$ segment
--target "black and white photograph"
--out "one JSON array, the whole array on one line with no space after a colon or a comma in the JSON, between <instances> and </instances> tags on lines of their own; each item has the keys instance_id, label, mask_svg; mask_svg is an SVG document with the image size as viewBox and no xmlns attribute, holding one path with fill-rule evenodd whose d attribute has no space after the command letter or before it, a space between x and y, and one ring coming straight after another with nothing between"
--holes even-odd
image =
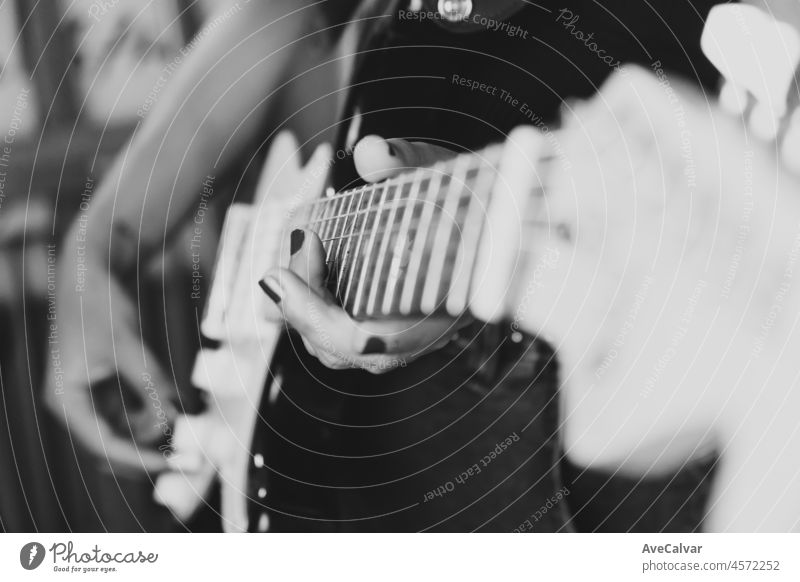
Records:
<instances>
[{"instance_id":1,"label":"black and white photograph","mask_svg":"<svg viewBox=\"0 0 800 582\"><path fill-rule=\"evenodd\" d=\"M800 1L792 0L0 0L0 577L10 580L89 577L120 580L209 575L344 580L516 577L563 579L800 579L800 332Z\"/></svg>"}]
</instances>

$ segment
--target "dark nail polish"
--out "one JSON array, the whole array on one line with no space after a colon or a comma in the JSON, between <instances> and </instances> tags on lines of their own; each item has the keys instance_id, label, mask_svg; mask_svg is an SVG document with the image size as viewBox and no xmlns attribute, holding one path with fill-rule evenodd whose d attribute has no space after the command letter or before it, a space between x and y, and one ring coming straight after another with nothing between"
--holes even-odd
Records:
<instances>
[{"instance_id":1,"label":"dark nail polish","mask_svg":"<svg viewBox=\"0 0 800 582\"><path fill-rule=\"evenodd\" d=\"M260 280L258 283L261 288L264 292L275 304L279 304L281 301L281 297L272 289L270 287L264 280Z\"/></svg>"},{"instance_id":2,"label":"dark nail polish","mask_svg":"<svg viewBox=\"0 0 800 582\"><path fill-rule=\"evenodd\" d=\"M395 146L391 143L391 142L387 141L387 148L388 152L391 157L396 157L397 153Z\"/></svg>"},{"instance_id":3,"label":"dark nail polish","mask_svg":"<svg viewBox=\"0 0 800 582\"><path fill-rule=\"evenodd\" d=\"M382 354L386 352L386 346L385 342L381 339L376 337L370 337L366 343L363 349L362 354L367 355L371 355Z\"/></svg>"},{"instance_id":4,"label":"dark nail polish","mask_svg":"<svg viewBox=\"0 0 800 582\"><path fill-rule=\"evenodd\" d=\"M302 247L304 241L305 235L304 231L300 229L296 229L291 232L290 239L290 254L293 255L297 253Z\"/></svg>"}]
</instances>

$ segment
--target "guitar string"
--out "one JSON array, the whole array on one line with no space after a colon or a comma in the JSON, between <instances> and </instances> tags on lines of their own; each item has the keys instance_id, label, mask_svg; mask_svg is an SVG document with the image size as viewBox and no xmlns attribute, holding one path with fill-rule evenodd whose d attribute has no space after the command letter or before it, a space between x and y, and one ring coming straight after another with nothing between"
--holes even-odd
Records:
<instances>
[{"instance_id":1,"label":"guitar string","mask_svg":"<svg viewBox=\"0 0 800 582\"><path fill-rule=\"evenodd\" d=\"M358 236L359 247L365 235L375 240L377 232L389 233L390 238L396 225L383 225L384 217L380 214L392 209L396 212L399 206L418 207L423 203L435 203L437 207L437 229L442 223L443 206L440 202L452 202L453 183L461 181L456 196L468 202L474 195L473 188L486 170L496 171L496 167L484 163L476 165L470 163L466 170L462 170L463 180L456 180L452 174L442 175L450 164L449 172L453 172L459 162L463 162L463 156L457 156L442 168L420 168L413 172L373 185L365 185L307 204L319 218L310 221L304 225L320 232L328 232L332 223L332 236L322 237L323 248L327 246L327 263L338 262L343 243L347 252L349 241L356 237L355 232L359 225L359 216L364 216ZM345 252L342 263L330 271L338 271L336 293L338 297L347 267L351 268L345 292L346 298L351 291L353 275L360 267L362 272L359 278L359 293L360 297L366 273L370 265L364 262L358 252L354 254ZM445 178L448 184L438 190L446 194L426 201L420 196L411 197L411 193L417 191L427 180L428 186L435 181L441 185ZM380 285L387 283L392 273L384 274L385 269L377 269L377 263L369 280ZM445 254L450 253L452 248L477 242L474 235L469 242L466 237L456 237L456 244L449 239L444 249ZM550 164L556 155L547 155L539 157L539 164ZM450 281L453 265L446 264L444 282ZM418 229L420 217L409 222L408 231ZM549 221L527 221L540 227L551 226ZM380 204L372 204L375 193L381 191ZM379 228L365 229L370 220L370 214L374 214L371 221L373 227L377 224ZM422 247L423 258L429 255L433 250ZM355 196L360 197L356 210L352 211ZM369 202L365 208L360 208L365 197ZM543 194L544 184L534 188ZM438 169L443 169L443 173L431 174ZM341 231L337 226L344 219ZM352 254L353 258L348 265L347 260ZM347 212L338 212L346 206ZM387 240L383 247L390 247ZM332 253L335 261L329 260ZM459 211L462 204L460 200L458 205Z\"/></svg>"},{"instance_id":2,"label":"guitar string","mask_svg":"<svg viewBox=\"0 0 800 582\"><path fill-rule=\"evenodd\" d=\"M336 276L337 286L336 296L340 296L344 285L345 300L349 299L349 295L352 288L353 274L357 271L362 271L362 277L371 281L371 285L378 285L384 288L383 292L390 288L392 293L396 290L388 284L391 277L391 271L387 274L384 269L380 269L360 253L358 248L350 258L350 253L345 254L345 260L349 259L350 273L345 278L346 272L344 268L336 268L335 260L328 263L335 267L329 271L329 276ZM449 238L443 251L446 256L456 253L461 249L470 248L470 253L474 254L480 233L468 233L464 232L463 236L454 235ZM544 229L553 229L554 225L550 221L527 218L523 222L523 226L528 231L532 227ZM454 274L453 266L450 261L446 261L440 278L445 288L451 283ZM358 238L362 240L365 235L369 235L371 239L378 239L372 232L387 234L386 228L378 227L370 229L363 228ZM431 257L432 249L423 244L421 250L420 260ZM408 231L416 233L421 221L419 217L408 226ZM516 251L524 257L529 254L527 248L521 248ZM391 244L386 244L387 248L396 248L397 239ZM387 240L391 242L391 238L394 232L393 228L388 234ZM404 250L399 254L405 257L410 251ZM341 236L336 239L350 239L352 236ZM380 224L376 216L372 225ZM328 245L333 246L333 240L327 240ZM401 258L398 254L396 262L400 262ZM373 271L368 277L366 271ZM436 302L440 298L437 293ZM424 239L429 238L429 232ZM362 226L366 227L366 220Z\"/></svg>"},{"instance_id":3,"label":"guitar string","mask_svg":"<svg viewBox=\"0 0 800 582\"><path fill-rule=\"evenodd\" d=\"M496 170L499 163L499 156L502 146L494 145L477 152L460 154L447 160L426 167L418 168L413 171L406 171L401 174L374 184L369 184L342 191L330 196L325 196L319 199L301 204L298 208L313 208L334 202L339 199L351 196L358 195L360 190L364 189L373 190L386 186L388 188L400 186L401 188L409 184L415 177L420 170L428 174L422 178L427 179L438 173L447 175L460 160L467 158L475 160L469 171L482 170L485 166Z\"/></svg>"},{"instance_id":4,"label":"guitar string","mask_svg":"<svg viewBox=\"0 0 800 582\"><path fill-rule=\"evenodd\" d=\"M380 212L387 209L386 207L398 200L402 203L413 202L417 203L422 201L422 198L404 198L400 197L388 198L384 204L372 204L354 211L328 215L323 214L318 218L308 220L300 224L300 227L314 229L313 224L321 229L326 223L354 216L375 212ZM387 182L382 182L377 184L357 188L344 192L348 196L354 196L368 193L370 196L380 190ZM343 200L341 197L327 197L311 203L307 203L301 206L319 205L319 209L323 210L337 208L336 203ZM479 176L474 176L462 182L464 186L463 190L458 196L462 196L474 194L467 181L478 181ZM555 157L549 156L540 159L546 163L551 163ZM443 196L430 202L445 201L447 197ZM538 185L535 190L545 189L546 185ZM402 186L413 185L412 181ZM445 178L453 178L450 174ZM344 206L343 202L339 207ZM495 168L488 169L496 170Z\"/></svg>"},{"instance_id":5,"label":"guitar string","mask_svg":"<svg viewBox=\"0 0 800 582\"><path fill-rule=\"evenodd\" d=\"M384 207L392 205L396 202L400 203L413 202L417 202L421 198L412 198L407 194L405 198L401 193L407 186L410 193L414 188L414 183L410 182L403 185L402 189L395 190L391 196L387 196L387 200L383 206L373 204L363 208L356 204L357 208L354 212L348 206L348 211L340 214L324 216L304 222L303 226L310 226L316 224L321 225L329 221L358 215L363 213L380 211ZM461 182L462 190L471 190L469 181L477 181L478 175L469 177ZM343 199L339 198L335 200L328 199L320 201L322 205L329 203L332 207L336 207L336 202ZM379 190L382 183L373 188L368 188L371 194ZM452 176L447 175L444 177L451 181ZM355 192L353 198L360 193ZM420 190L427 191L427 187ZM443 196L440 200L444 200Z\"/></svg>"},{"instance_id":6,"label":"guitar string","mask_svg":"<svg viewBox=\"0 0 800 582\"><path fill-rule=\"evenodd\" d=\"M354 220L351 225L350 232L346 234L334 234L331 236L320 237L322 244L334 241L347 240L357 237L362 233L357 234L353 232L355 228L366 223L366 219L363 221ZM387 207L380 209L366 209L341 216L361 216L374 215L373 223L378 222L378 213L388 211ZM419 208L424 204L429 204L430 202L422 200L407 200L404 202L413 202L412 206ZM444 215L444 205L435 204L434 212ZM304 226L320 235L320 233L313 227L313 223L305 223ZM411 231L419 222L419 217L411 219ZM385 232L391 232L395 225L388 226ZM550 222L538 220L537 223L546 224ZM545 188L537 186L534 190L542 190ZM472 196L463 198L464 201L470 200ZM368 234L373 231L369 228L364 234ZM523 218L522 223L531 222ZM451 222L456 223L458 222L454 217Z\"/></svg>"}]
</instances>

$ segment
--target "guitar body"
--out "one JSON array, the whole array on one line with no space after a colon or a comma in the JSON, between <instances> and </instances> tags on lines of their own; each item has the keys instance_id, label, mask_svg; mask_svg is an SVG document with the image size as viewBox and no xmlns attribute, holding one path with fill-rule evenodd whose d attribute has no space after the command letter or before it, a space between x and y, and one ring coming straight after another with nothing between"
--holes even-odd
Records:
<instances>
[{"instance_id":1,"label":"guitar body","mask_svg":"<svg viewBox=\"0 0 800 582\"><path fill-rule=\"evenodd\" d=\"M246 498L246 478L253 430L263 388L268 380L269 366L277 342L283 329L277 309L256 284L268 269L289 264L288 234L301 218L297 213L302 204L320 197L326 183L331 147L319 146L307 164L303 165L300 145L291 133L283 132L274 139L252 203L235 203L228 209L224 224L211 287L201 327L204 336L218 343L216 347L200 349L192 375L192 383L209 394L209 410L199 417L183 417L176 423L172 464L190 484L190 490L184 490L177 475L169 473L160 477L156 489L156 497L173 509L179 518L186 519L194 511L216 473L221 483L223 526L226 531L245 531L247 527Z\"/></svg>"},{"instance_id":2,"label":"guitar body","mask_svg":"<svg viewBox=\"0 0 800 582\"><path fill-rule=\"evenodd\" d=\"M334 46L321 36L315 50L301 52L293 60L294 70L271 98L275 103L272 117L291 130L275 134L251 204L235 202L226 215L209 296L201 326L202 333L219 344L214 348L205 348L198 354L192 376L193 384L208 392L208 409L203 415L178 417L173 431L171 464L175 470L157 477L154 499L170 508L179 520L186 521L202 503L217 476L221 484L223 529L234 532L247 530L246 479L252 433L270 361L282 329L276 309L256 285L268 268L288 263L288 248L283 248L293 222L291 213L302 203L319 197L326 181L330 158L330 142L345 94L330 94L328 88L340 86L352 67L357 30L352 26Z\"/></svg>"}]
</instances>

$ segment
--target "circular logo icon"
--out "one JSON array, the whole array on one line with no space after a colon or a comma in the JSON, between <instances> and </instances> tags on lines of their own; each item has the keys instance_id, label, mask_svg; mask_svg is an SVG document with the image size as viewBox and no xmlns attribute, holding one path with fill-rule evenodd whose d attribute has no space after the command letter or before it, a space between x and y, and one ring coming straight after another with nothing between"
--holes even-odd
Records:
<instances>
[{"instance_id":1,"label":"circular logo icon","mask_svg":"<svg viewBox=\"0 0 800 582\"><path fill-rule=\"evenodd\" d=\"M27 570L33 570L40 566L44 559L46 554L45 548L42 544L35 542L30 542L23 546L20 552L20 562L23 568Z\"/></svg>"}]
</instances>

